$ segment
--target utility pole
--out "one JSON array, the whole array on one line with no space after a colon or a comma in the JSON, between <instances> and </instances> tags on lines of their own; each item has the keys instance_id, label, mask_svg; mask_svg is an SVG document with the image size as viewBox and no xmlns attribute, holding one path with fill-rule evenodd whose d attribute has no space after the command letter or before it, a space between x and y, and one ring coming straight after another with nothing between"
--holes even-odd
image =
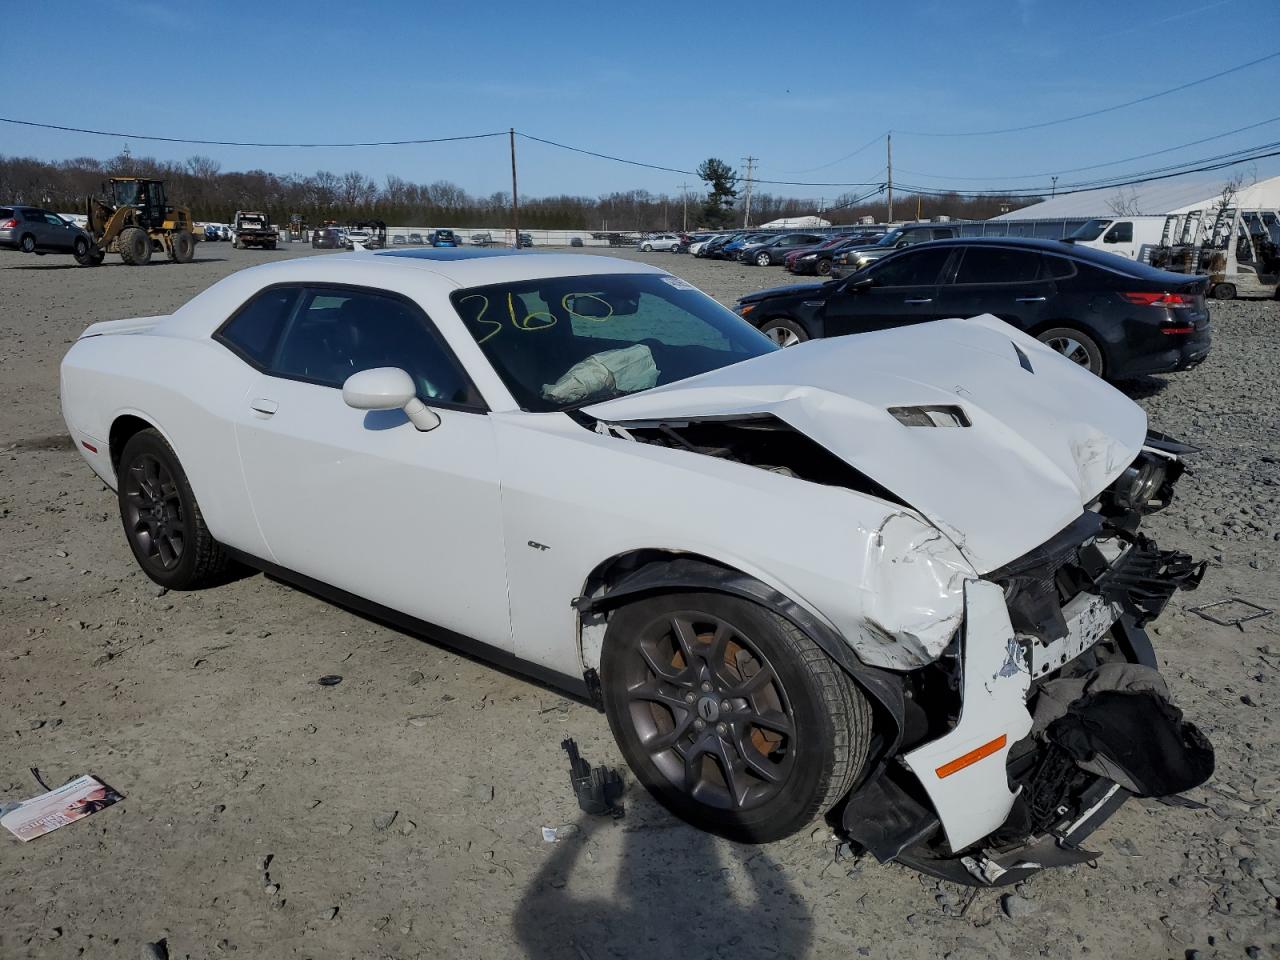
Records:
<instances>
[{"instance_id":1,"label":"utility pole","mask_svg":"<svg viewBox=\"0 0 1280 960\"><path fill-rule=\"evenodd\" d=\"M687 223L687 205L689 184L686 182L680 185L682 192L682 231L687 233L688 228Z\"/></svg>"},{"instance_id":2,"label":"utility pole","mask_svg":"<svg viewBox=\"0 0 1280 960\"><path fill-rule=\"evenodd\" d=\"M744 222L744 228L749 227L752 193L752 186L754 163L759 159L751 156L743 158L747 165Z\"/></svg>"},{"instance_id":3,"label":"utility pole","mask_svg":"<svg viewBox=\"0 0 1280 960\"><path fill-rule=\"evenodd\" d=\"M512 209L514 240L515 249L520 249L517 179L515 144L514 137L514 128L509 128L512 179Z\"/></svg>"},{"instance_id":4,"label":"utility pole","mask_svg":"<svg viewBox=\"0 0 1280 960\"><path fill-rule=\"evenodd\" d=\"M1056 195L1056 184L1059 177L1057 176L1051 176L1052 184L1052 190L1051 197Z\"/></svg>"},{"instance_id":5,"label":"utility pole","mask_svg":"<svg viewBox=\"0 0 1280 960\"><path fill-rule=\"evenodd\" d=\"M891 131L886 135L887 147L887 220L890 225L893 221L893 187L892 164L892 142Z\"/></svg>"}]
</instances>

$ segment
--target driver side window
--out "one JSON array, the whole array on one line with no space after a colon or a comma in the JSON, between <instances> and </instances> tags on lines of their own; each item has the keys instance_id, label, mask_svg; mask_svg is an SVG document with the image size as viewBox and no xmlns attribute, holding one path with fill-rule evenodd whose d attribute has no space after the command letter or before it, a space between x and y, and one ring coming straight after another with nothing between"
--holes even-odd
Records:
<instances>
[{"instance_id":1,"label":"driver side window","mask_svg":"<svg viewBox=\"0 0 1280 960\"><path fill-rule=\"evenodd\" d=\"M313 286L266 289L242 308L219 332L218 337L267 374L339 389L352 374L375 367L397 367L406 370L415 381L419 398L428 403L473 409L484 408L479 393L425 315L416 306L396 296L342 287Z\"/></svg>"},{"instance_id":2,"label":"driver side window","mask_svg":"<svg viewBox=\"0 0 1280 960\"><path fill-rule=\"evenodd\" d=\"M940 273L952 251L951 247L935 248L896 255L879 266L872 268L869 275L873 278L877 287L919 286L936 283Z\"/></svg>"}]
</instances>

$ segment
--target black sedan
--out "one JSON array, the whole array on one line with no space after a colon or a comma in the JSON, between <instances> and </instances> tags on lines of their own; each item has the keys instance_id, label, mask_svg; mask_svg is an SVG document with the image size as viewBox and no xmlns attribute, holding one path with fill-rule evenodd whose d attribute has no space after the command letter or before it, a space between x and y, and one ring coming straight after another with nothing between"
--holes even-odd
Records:
<instances>
[{"instance_id":1,"label":"black sedan","mask_svg":"<svg viewBox=\"0 0 1280 960\"><path fill-rule=\"evenodd\" d=\"M737 259L744 263L766 266L782 263L788 254L802 247L811 247L822 242L824 238L819 235L804 233L794 233L771 237L760 242L745 245L737 253Z\"/></svg>"},{"instance_id":2,"label":"black sedan","mask_svg":"<svg viewBox=\"0 0 1280 960\"><path fill-rule=\"evenodd\" d=\"M1210 319L1206 302L1206 279L1161 271L1111 254L1049 240L978 238L930 242L892 254L845 279L784 287L751 294L738 301L734 310L784 347L814 338L866 332L946 318L991 314L1040 339L1078 364L1110 380L1189 369L1204 360L1210 349Z\"/></svg>"}]
</instances>

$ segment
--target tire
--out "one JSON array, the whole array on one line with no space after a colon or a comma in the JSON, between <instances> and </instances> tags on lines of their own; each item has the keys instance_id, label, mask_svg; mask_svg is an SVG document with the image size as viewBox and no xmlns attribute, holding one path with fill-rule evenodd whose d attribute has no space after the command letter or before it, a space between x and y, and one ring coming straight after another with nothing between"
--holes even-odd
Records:
<instances>
[{"instance_id":1,"label":"tire","mask_svg":"<svg viewBox=\"0 0 1280 960\"><path fill-rule=\"evenodd\" d=\"M772 265L771 255L766 252L761 252L756 256L755 261L756 265L763 267Z\"/></svg>"},{"instance_id":2,"label":"tire","mask_svg":"<svg viewBox=\"0 0 1280 960\"><path fill-rule=\"evenodd\" d=\"M86 265L89 258L90 248L89 242L83 237L77 237L73 242L72 254L78 264L82 265Z\"/></svg>"},{"instance_id":3,"label":"tire","mask_svg":"<svg viewBox=\"0 0 1280 960\"><path fill-rule=\"evenodd\" d=\"M1237 289L1235 285L1231 283L1223 282L1214 285L1211 292L1211 296L1216 300L1227 301L1234 300L1237 295Z\"/></svg>"},{"instance_id":4,"label":"tire","mask_svg":"<svg viewBox=\"0 0 1280 960\"><path fill-rule=\"evenodd\" d=\"M233 248L238 250L245 249L245 247L241 240L238 238L233 241Z\"/></svg>"},{"instance_id":5,"label":"tire","mask_svg":"<svg viewBox=\"0 0 1280 960\"><path fill-rule=\"evenodd\" d=\"M193 260L195 251L195 242L191 234L184 230L178 230L171 238L172 249L171 258L177 263L188 263Z\"/></svg>"},{"instance_id":6,"label":"tire","mask_svg":"<svg viewBox=\"0 0 1280 960\"><path fill-rule=\"evenodd\" d=\"M819 259L815 264L815 275L825 277L830 275L832 267L831 261L826 259Z\"/></svg>"},{"instance_id":7,"label":"tire","mask_svg":"<svg viewBox=\"0 0 1280 960\"><path fill-rule=\"evenodd\" d=\"M869 703L851 679L801 630L770 610L741 598L715 593L682 593L646 598L617 609L610 618L601 661L602 690L606 713L618 745L639 781L671 812L697 827L742 842L769 842L794 834L833 806L850 791L867 757L872 728Z\"/></svg>"},{"instance_id":8,"label":"tire","mask_svg":"<svg viewBox=\"0 0 1280 960\"><path fill-rule=\"evenodd\" d=\"M131 226L123 229L117 239L117 248L123 261L129 265L145 265L150 261L152 250L150 238L146 232L140 228Z\"/></svg>"},{"instance_id":9,"label":"tire","mask_svg":"<svg viewBox=\"0 0 1280 960\"><path fill-rule=\"evenodd\" d=\"M125 444L118 471L118 501L126 539L143 572L155 582L170 589L192 589L207 583L225 570L229 556L209 532L186 475L172 449L157 430L149 427L133 435Z\"/></svg>"},{"instance_id":10,"label":"tire","mask_svg":"<svg viewBox=\"0 0 1280 960\"><path fill-rule=\"evenodd\" d=\"M21 252L30 254L35 252L35 239L33 235L29 234L25 234L20 238L19 245Z\"/></svg>"},{"instance_id":11,"label":"tire","mask_svg":"<svg viewBox=\"0 0 1280 960\"><path fill-rule=\"evenodd\" d=\"M1104 375L1105 365L1101 349L1093 338L1077 329L1066 327L1056 327L1037 333L1037 339L1074 362L1100 377Z\"/></svg>"},{"instance_id":12,"label":"tire","mask_svg":"<svg viewBox=\"0 0 1280 960\"><path fill-rule=\"evenodd\" d=\"M640 248L642 252L652 252L652 244L645 243Z\"/></svg>"},{"instance_id":13,"label":"tire","mask_svg":"<svg viewBox=\"0 0 1280 960\"><path fill-rule=\"evenodd\" d=\"M277 244L275 241L271 241L266 244L266 248L269 250L277 250Z\"/></svg>"},{"instance_id":14,"label":"tire","mask_svg":"<svg viewBox=\"0 0 1280 960\"><path fill-rule=\"evenodd\" d=\"M782 317L768 319L760 327L761 332L776 344L784 348L797 345L810 339L806 330L799 324L792 320Z\"/></svg>"}]
</instances>

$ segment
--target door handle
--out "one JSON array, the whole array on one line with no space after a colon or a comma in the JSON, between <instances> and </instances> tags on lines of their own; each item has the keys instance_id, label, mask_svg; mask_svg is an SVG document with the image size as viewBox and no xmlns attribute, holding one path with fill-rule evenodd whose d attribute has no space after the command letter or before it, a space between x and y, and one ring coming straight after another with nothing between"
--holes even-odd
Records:
<instances>
[{"instance_id":1,"label":"door handle","mask_svg":"<svg viewBox=\"0 0 1280 960\"><path fill-rule=\"evenodd\" d=\"M906 299L902 302L905 304L927 304L932 302L934 298L918 298L916 299Z\"/></svg>"},{"instance_id":2,"label":"door handle","mask_svg":"<svg viewBox=\"0 0 1280 960\"><path fill-rule=\"evenodd\" d=\"M1047 298L1043 296L1037 296L1035 297L1028 297L1016 298L1014 302L1021 303L1032 303L1045 302Z\"/></svg>"},{"instance_id":3,"label":"door handle","mask_svg":"<svg viewBox=\"0 0 1280 960\"><path fill-rule=\"evenodd\" d=\"M250 401L250 408L263 417L271 417L278 409L278 403L273 400L265 398L256 398Z\"/></svg>"}]
</instances>

